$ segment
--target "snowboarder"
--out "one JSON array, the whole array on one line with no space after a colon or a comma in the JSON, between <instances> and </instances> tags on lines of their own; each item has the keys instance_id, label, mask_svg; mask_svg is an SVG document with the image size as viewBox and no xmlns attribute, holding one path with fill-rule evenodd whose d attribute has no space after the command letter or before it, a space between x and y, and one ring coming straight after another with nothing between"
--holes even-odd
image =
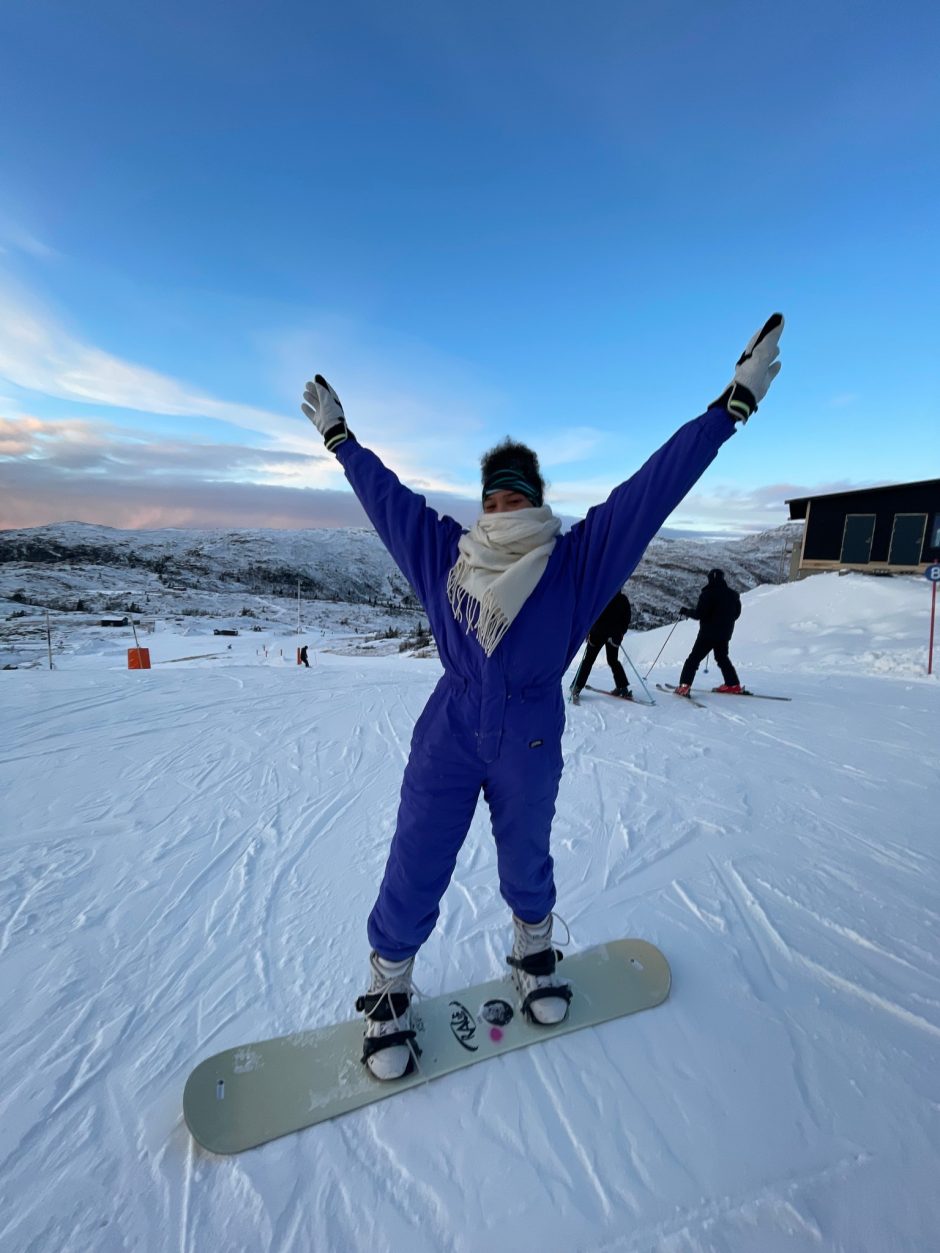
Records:
<instances>
[{"instance_id":1,"label":"snowboarder","mask_svg":"<svg viewBox=\"0 0 940 1253\"><path fill-rule=\"evenodd\" d=\"M715 568L708 572L708 581L700 594L695 608L682 607L682 615L699 621L699 630L691 651L683 665L678 686L674 690L677 696L688 696L698 667L711 650L721 671L724 682L716 691L733 694L741 693L739 678L729 657L728 648L735 624L741 613L740 595L727 584L722 569Z\"/></svg>"},{"instance_id":2,"label":"snowboarder","mask_svg":"<svg viewBox=\"0 0 940 1253\"><path fill-rule=\"evenodd\" d=\"M578 704L581 692L587 683L594 663L602 647L606 647L606 660L612 672L614 681L613 695L626 699L632 699L627 675L619 659L619 647L629 627L631 619L631 609L629 601L622 589L612 599L589 631L582 660L570 690L570 698L573 704Z\"/></svg>"},{"instance_id":3,"label":"snowboarder","mask_svg":"<svg viewBox=\"0 0 940 1253\"><path fill-rule=\"evenodd\" d=\"M535 1023L551 1027L566 1018L572 990L557 976L552 934L556 894L549 840L562 766L561 740L564 724L561 678L600 612L633 571L655 533L717 455L718 449L756 409L777 373L782 316L775 313L748 342L728 386L702 415L684 424L643 466L566 533L544 500L544 485L535 452L508 439L482 457L481 513L469 532L448 516L441 517L352 435L337 394L321 374L306 386L302 410L337 457L369 519L426 610L444 671L416 724L402 785L396 829L376 902L369 917L370 984L356 1005L365 1016L363 1060L376 1079L395 1080L413 1068L416 1048L411 1024L412 974L415 955L432 931L482 790L491 812L501 894L512 911L514 937L510 964L523 1011Z\"/></svg>"},{"instance_id":4,"label":"snowboarder","mask_svg":"<svg viewBox=\"0 0 940 1253\"><path fill-rule=\"evenodd\" d=\"M308 646L305 645L300 648L300 661L305 667L309 668L308 653Z\"/></svg>"}]
</instances>

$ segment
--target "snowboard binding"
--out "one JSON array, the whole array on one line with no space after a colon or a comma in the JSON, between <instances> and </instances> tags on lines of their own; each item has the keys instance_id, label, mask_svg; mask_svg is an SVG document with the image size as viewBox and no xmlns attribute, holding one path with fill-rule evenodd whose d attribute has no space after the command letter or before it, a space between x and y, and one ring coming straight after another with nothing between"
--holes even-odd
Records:
<instances>
[{"instance_id":1,"label":"snowboard binding","mask_svg":"<svg viewBox=\"0 0 940 1253\"><path fill-rule=\"evenodd\" d=\"M538 1026L555 1026L558 1022L547 1022L537 1017L532 1008L535 1002L548 999L563 1000L565 1004L565 1014L557 1021L565 1021L573 994L568 983L552 983L536 987L526 993L523 980L517 976L515 981L521 996L521 1011L529 1022ZM563 954L559 949L548 948L520 958L508 956L506 960L511 967L532 979L552 979L555 974L557 962L563 959Z\"/></svg>"},{"instance_id":2,"label":"snowboard binding","mask_svg":"<svg viewBox=\"0 0 940 1253\"><path fill-rule=\"evenodd\" d=\"M366 994L357 998L356 1009L365 1015L370 1022L383 1023L409 1021L410 995L406 993L382 993ZM416 1060L421 1054L414 1029L402 1029L377 1035L365 1035L361 1062L366 1065L370 1057L388 1048L403 1045L408 1047L410 1055L407 1066L400 1077L412 1073L416 1067Z\"/></svg>"}]
</instances>

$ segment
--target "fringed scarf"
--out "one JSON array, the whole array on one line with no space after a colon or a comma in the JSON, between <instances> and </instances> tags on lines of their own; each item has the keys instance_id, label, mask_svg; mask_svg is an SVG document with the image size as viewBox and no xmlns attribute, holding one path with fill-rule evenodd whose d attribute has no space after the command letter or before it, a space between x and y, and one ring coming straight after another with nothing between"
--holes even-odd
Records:
<instances>
[{"instance_id":1,"label":"fringed scarf","mask_svg":"<svg viewBox=\"0 0 940 1253\"><path fill-rule=\"evenodd\" d=\"M547 506L502 513L482 514L469 532L463 534L458 543L459 556L448 576L447 594L455 619L459 624L466 615L467 631L473 631L487 656L492 654L543 574L562 525Z\"/></svg>"}]
</instances>

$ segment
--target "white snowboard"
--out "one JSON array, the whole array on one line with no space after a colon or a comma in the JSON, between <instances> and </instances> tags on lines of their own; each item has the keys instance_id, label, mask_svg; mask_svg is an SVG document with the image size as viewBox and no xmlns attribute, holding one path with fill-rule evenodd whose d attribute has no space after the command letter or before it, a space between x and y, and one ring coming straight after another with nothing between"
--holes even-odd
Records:
<instances>
[{"instance_id":1,"label":"white snowboard","mask_svg":"<svg viewBox=\"0 0 940 1253\"><path fill-rule=\"evenodd\" d=\"M418 1071L392 1083L375 1080L362 1062L363 1018L229 1049L200 1062L186 1082L183 1099L184 1118L195 1141L214 1153L235 1153L392 1096L453 1071L513 1050L653 1007L667 998L671 979L669 965L660 950L640 939L623 939L573 954L559 964L559 973L570 982L573 994L568 1019L554 1027L535 1026L523 1018L509 977L414 1003L413 1022L421 1052Z\"/></svg>"}]
</instances>

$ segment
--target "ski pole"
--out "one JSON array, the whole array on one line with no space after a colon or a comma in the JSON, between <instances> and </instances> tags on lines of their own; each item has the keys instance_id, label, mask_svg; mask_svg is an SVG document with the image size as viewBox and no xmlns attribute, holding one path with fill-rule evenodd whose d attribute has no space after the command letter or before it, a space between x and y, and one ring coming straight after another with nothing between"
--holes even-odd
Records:
<instances>
[{"instance_id":1,"label":"ski pole","mask_svg":"<svg viewBox=\"0 0 940 1253\"><path fill-rule=\"evenodd\" d=\"M648 677L652 670L656 665L672 634L684 615L680 614L666 638L662 647L644 677Z\"/></svg>"},{"instance_id":2,"label":"ski pole","mask_svg":"<svg viewBox=\"0 0 940 1253\"><path fill-rule=\"evenodd\" d=\"M637 669L629 655L626 651L622 644L618 645L629 666L639 681L645 692L648 699L654 704L656 704L643 678L639 673Z\"/></svg>"},{"instance_id":3,"label":"ski pole","mask_svg":"<svg viewBox=\"0 0 940 1253\"><path fill-rule=\"evenodd\" d=\"M587 651L589 644L589 639L585 641L584 651L581 655L572 683L569 688L570 691L580 673L587 655Z\"/></svg>"}]
</instances>

